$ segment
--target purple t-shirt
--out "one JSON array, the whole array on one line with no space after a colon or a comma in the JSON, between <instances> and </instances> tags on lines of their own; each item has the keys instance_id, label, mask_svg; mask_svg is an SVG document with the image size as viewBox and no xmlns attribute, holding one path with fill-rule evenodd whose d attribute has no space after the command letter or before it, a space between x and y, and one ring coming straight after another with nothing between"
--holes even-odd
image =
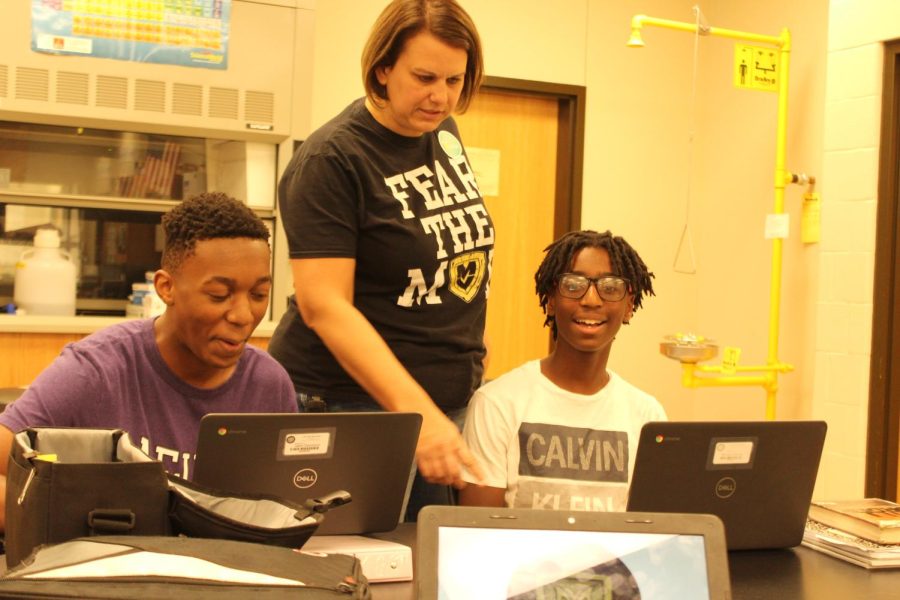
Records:
<instances>
[{"instance_id":1,"label":"purple t-shirt","mask_svg":"<svg viewBox=\"0 0 900 600\"><path fill-rule=\"evenodd\" d=\"M160 459L170 473L188 478L192 471L200 418L211 412L297 412L296 396L290 379L284 369L265 352L247 345L229 381L214 389L200 389L183 382L166 365L156 344L152 319L125 322L108 327L64 348L59 357L43 371L22 395L0 415L0 423L15 432L34 426L105 428L122 428L151 458Z\"/></svg>"}]
</instances>

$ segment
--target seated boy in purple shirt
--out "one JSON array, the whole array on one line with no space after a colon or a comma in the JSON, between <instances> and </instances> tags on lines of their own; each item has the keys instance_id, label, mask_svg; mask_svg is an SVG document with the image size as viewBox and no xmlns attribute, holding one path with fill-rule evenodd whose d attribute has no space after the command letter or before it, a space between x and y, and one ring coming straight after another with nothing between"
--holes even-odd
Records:
<instances>
[{"instance_id":1,"label":"seated boy in purple shirt","mask_svg":"<svg viewBox=\"0 0 900 600\"><path fill-rule=\"evenodd\" d=\"M14 433L32 425L124 429L148 455L161 461L169 472L186 478L190 477L200 417L211 412L297 412L296 397L288 374L269 354L246 344L267 310L271 286L269 232L263 222L246 206L222 193L205 193L183 202L161 218L166 237L161 268L154 275L155 290L167 307L163 315L155 319L129 321L106 328L64 348L60 356L38 376L21 397L0 415L0 482L3 488ZM0 488L0 527L4 526L5 494Z\"/></svg>"}]
</instances>

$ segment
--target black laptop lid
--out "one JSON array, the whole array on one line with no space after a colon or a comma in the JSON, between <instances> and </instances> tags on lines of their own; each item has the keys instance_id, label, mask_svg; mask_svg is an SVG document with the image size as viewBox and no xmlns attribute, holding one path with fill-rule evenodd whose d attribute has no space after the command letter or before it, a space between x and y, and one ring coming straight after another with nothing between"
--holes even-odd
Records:
<instances>
[{"instance_id":1,"label":"black laptop lid","mask_svg":"<svg viewBox=\"0 0 900 600\"><path fill-rule=\"evenodd\" d=\"M422 415L411 413L365 412L361 413L238 414L211 413L201 419L193 481L226 491L242 493L268 493L299 503L341 489L350 492L352 501L327 513L316 534L357 534L393 530L400 520L405 503Z\"/></svg>"},{"instance_id":2,"label":"black laptop lid","mask_svg":"<svg viewBox=\"0 0 900 600\"><path fill-rule=\"evenodd\" d=\"M417 527L417 599L466 600L477 598L508 598L519 600L578 598L655 598L659 600L725 600L731 596L723 527L719 519L710 515L615 513L472 507L428 506L420 512Z\"/></svg>"},{"instance_id":3,"label":"black laptop lid","mask_svg":"<svg viewBox=\"0 0 900 600\"><path fill-rule=\"evenodd\" d=\"M754 421L750 422L651 422L642 428L629 492L628 511L641 511L715 514L721 518L725 526L728 549L755 549L791 547L800 544L816 478L826 432L826 423L822 421Z\"/></svg>"}]
</instances>

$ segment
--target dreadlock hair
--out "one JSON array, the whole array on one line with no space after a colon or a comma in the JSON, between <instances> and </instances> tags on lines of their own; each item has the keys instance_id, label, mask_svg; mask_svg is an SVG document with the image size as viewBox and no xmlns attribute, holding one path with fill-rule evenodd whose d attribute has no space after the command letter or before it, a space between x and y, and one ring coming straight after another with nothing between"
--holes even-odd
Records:
<instances>
[{"instance_id":1,"label":"dreadlock hair","mask_svg":"<svg viewBox=\"0 0 900 600\"><path fill-rule=\"evenodd\" d=\"M198 241L222 238L245 238L262 240L268 243L269 230L258 216L244 204L222 192L205 192L184 201L162 217L162 226L166 237L162 257L162 268L175 272L193 252Z\"/></svg>"},{"instance_id":2,"label":"dreadlock hair","mask_svg":"<svg viewBox=\"0 0 900 600\"><path fill-rule=\"evenodd\" d=\"M577 253L587 247L605 249L609 255L613 273L627 280L629 287L629 293L633 294L633 310L637 311L642 306L642 298L646 295L655 295L651 279L655 277L648 269L636 251L621 237L615 236L609 231L602 233L590 230L568 232L545 248L545 256L535 274L536 290L542 310L547 314L547 305L550 298L557 288L559 277L571 269ZM557 335L556 321L552 316L547 315L544 325L551 328L554 340Z\"/></svg>"}]
</instances>

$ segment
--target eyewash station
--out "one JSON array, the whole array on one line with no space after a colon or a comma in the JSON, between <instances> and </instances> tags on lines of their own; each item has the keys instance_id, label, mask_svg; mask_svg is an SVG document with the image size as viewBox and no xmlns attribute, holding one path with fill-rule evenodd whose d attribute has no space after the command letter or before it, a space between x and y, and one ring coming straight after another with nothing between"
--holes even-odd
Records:
<instances>
[{"instance_id":1,"label":"eyewash station","mask_svg":"<svg viewBox=\"0 0 900 600\"><path fill-rule=\"evenodd\" d=\"M806 186L803 203L803 242L818 242L818 219L819 199L814 190L815 178L806 174L790 172L786 167L787 110L791 41L790 32L785 28L776 36L712 27L707 24L699 7L694 6L695 23L682 22L635 14L631 21L631 35L626 45L633 48L644 48L644 28L653 27L694 34L694 90L696 82L698 45L702 37L725 37L742 42L735 45L734 82L736 87L777 93L777 114L773 209L766 217L765 233L772 245L770 282L767 355L765 364L740 364L740 348L725 347L720 365L700 364L716 357L719 347L714 341L701 335L684 333L665 336L660 344L660 353L681 363L682 385L689 388L721 386L760 386L766 393L765 418L775 420L779 375L789 373L794 367L778 358L783 244L788 232L788 217L784 209L786 187L791 184ZM689 252L690 266L680 270L677 255L674 266L677 271L690 274L696 273L689 222L686 218L677 253ZM693 122L691 124L691 152L693 147ZM688 190L688 208L691 195Z\"/></svg>"}]
</instances>

